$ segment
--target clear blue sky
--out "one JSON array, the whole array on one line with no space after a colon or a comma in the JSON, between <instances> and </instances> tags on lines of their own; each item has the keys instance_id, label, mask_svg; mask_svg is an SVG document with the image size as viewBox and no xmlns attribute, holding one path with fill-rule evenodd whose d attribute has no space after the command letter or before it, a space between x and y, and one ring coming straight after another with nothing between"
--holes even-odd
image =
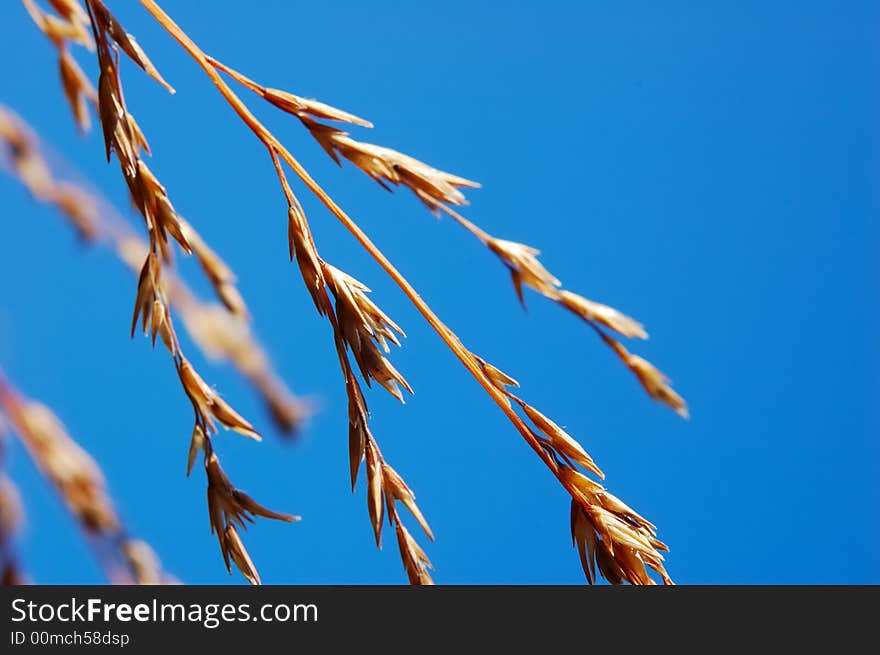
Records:
<instances>
[{"instance_id":1,"label":"clear blue sky","mask_svg":"<svg viewBox=\"0 0 880 655\"><path fill-rule=\"evenodd\" d=\"M523 314L500 264L450 221L437 222L406 192L390 196L350 166L338 170L296 122L267 106L253 105L470 346L523 382L523 395L578 437L606 472L610 489L657 524L670 547L669 572L680 583L880 583L880 515L877 327L878 165L877 4L872 2L473 2L194 2L167 0L165 7L206 50L263 82L335 104L372 120L378 127L357 136L403 150L439 167L483 182L466 214L492 233L542 248L544 263L573 290L614 305L645 322L653 338L634 347L668 373L692 406L690 423L652 402L581 322L533 293ZM150 20L137 2L107 2L179 92L172 98L129 65L123 70L127 100L154 148L152 164L177 206L233 266L256 320L256 328L296 392L319 397L322 407L298 446L279 444L257 400L228 368L198 362L210 382L267 434L261 446L224 432L216 443L232 480L268 506L304 515L296 526L260 521L247 533L247 545L266 583L399 583L405 580L392 539L380 553L373 546L362 487L348 491L345 403L327 324L317 316L287 255L285 208L266 155L184 54ZM127 334L135 284L107 253L86 252L50 209L34 204L16 183L0 175L0 365L25 392L50 404L103 467L132 531L153 543L168 569L188 583L240 582L226 574L208 525L202 475L182 476L192 417L167 358ZM400 294L335 221L310 200L307 206L323 255L375 289L374 298L409 334L392 359L417 391L403 408L376 391L370 394L374 430L387 458L413 487L438 539L428 549L440 583L579 583L584 579L569 539L566 496L511 427ZM0 99L25 116L58 152L121 207L126 206L117 167L105 165L99 132L78 139L58 84L55 57L17 2L3 2ZM97 582L103 578L68 516L17 448L11 470L22 487L29 521L20 545L26 567L38 583Z\"/></svg>"}]
</instances>

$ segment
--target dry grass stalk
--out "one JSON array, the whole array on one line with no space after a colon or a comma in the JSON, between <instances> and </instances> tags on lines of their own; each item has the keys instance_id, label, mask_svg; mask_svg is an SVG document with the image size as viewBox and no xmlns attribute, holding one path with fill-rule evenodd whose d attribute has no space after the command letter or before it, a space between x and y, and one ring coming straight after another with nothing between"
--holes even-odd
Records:
<instances>
[{"instance_id":1,"label":"dry grass stalk","mask_svg":"<svg viewBox=\"0 0 880 655\"><path fill-rule=\"evenodd\" d=\"M173 580L162 572L158 558L145 542L131 538L118 515L107 490L103 474L93 458L72 439L60 421L47 406L23 398L0 374L0 412L7 420L38 468L76 519L82 531L89 541L111 581L122 584L157 584Z\"/></svg>"},{"instance_id":2,"label":"dry grass stalk","mask_svg":"<svg viewBox=\"0 0 880 655\"><path fill-rule=\"evenodd\" d=\"M202 301L192 293L183 280L171 272L167 272L162 281L168 298L182 319L189 335L210 359L230 362L250 383L262 398L278 428L286 435L293 435L308 415L308 406L292 394L274 371L272 364L247 322L240 313L230 313L227 308ZM123 262L137 275L148 253L148 246L129 232L104 200L70 182L56 178L41 151L38 139L19 117L0 105L0 142L6 143L11 171L37 200L53 204L73 226L84 241L111 246Z\"/></svg>"},{"instance_id":3,"label":"dry grass stalk","mask_svg":"<svg viewBox=\"0 0 880 655\"><path fill-rule=\"evenodd\" d=\"M579 446L572 446L572 439L559 433L558 427L507 391L508 378L466 349L455 334L441 321L404 277L371 241L363 231L327 194L278 140L254 115L218 74L215 60L210 59L153 0L140 0L143 6L195 60L211 79L222 95L258 139L267 147L287 196L291 221L300 226L299 232L292 230L292 251L303 250L304 257L297 255L306 284L320 312L331 315L327 301L322 304L321 297L327 283L304 217L285 182L280 160L284 161L329 210L354 236L395 282L463 364L504 412L523 437L554 474L582 510L592 535L606 557L613 559L624 572L634 560L659 572L665 582L671 582L663 569L658 549L661 545L639 536L644 527L630 518L626 521L614 514L616 522L612 522L601 510L612 512L593 502L577 484L576 465L584 466L592 462ZM511 406L512 397L535 425L536 430L529 426ZM638 583L652 580L649 576L629 575L628 582ZM344 350L344 341L336 328L337 351ZM370 504L372 515L379 516L378 505L373 499ZM412 548L403 547L406 554L420 558ZM409 543L405 533L400 533L402 547ZM346 375L347 385L351 390L353 376ZM357 412L350 409L350 426ZM331 113L323 104L320 111L325 114ZM366 447L368 462L372 449ZM354 394L349 390L350 407ZM608 497L597 496L598 501ZM375 498L375 490L369 496Z\"/></svg>"},{"instance_id":4,"label":"dry grass stalk","mask_svg":"<svg viewBox=\"0 0 880 655\"><path fill-rule=\"evenodd\" d=\"M349 113L319 102L265 87L215 59L208 57L211 64L275 106L297 117L321 146L336 163L341 165L341 158L349 161L387 190L399 186L407 187L434 213L441 211L449 215L493 252L509 270L518 299L525 306L523 291L525 285L583 319L619 356L621 345L606 332L611 331L629 338L648 339L643 325L615 309L561 288L561 283L537 259L540 251L524 244L493 237L450 207L468 204L461 188L479 188L478 183L436 169L414 158L386 147L354 140L346 131L316 119L347 123L370 128L372 123ZM651 364L640 358L638 365L632 365L629 359L621 357L651 397L667 405L686 419L689 413L684 399L671 389L668 379L661 373L646 376L639 371L646 367L656 370Z\"/></svg>"}]
</instances>

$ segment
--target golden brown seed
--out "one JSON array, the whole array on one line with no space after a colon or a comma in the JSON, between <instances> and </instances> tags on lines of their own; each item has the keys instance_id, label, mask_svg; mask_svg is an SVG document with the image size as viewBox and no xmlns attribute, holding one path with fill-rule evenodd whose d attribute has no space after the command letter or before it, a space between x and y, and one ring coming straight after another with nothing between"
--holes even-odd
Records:
<instances>
[{"instance_id":1,"label":"golden brown seed","mask_svg":"<svg viewBox=\"0 0 880 655\"><path fill-rule=\"evenodd\" d=\"M381 538L384 512L383 497L383 473L380 459L375 446L371 440L367 440L366 447L367 496L368 508L377 546L381 547Z\"/></svg>"},{"instance_id":2,"label":"golden brown seed","mask_svg":"<svg viewBox=\"0 0 880 655\"><path fill-rule=\"evenodd\" d=\"M225 542L227 546L227 552L237 567L250 583L254 585L260 585L261 581L258 573L250 557L241 540L235 525L231 524L226 526L225 537ZM228 561L227 568L229 568Z\"/></svg>"},{"instance_id":3,"label":"golden brown seed","mask_svg":"<svg viewBox=\"0 0 880 655\"><path fill-rule=\"evenodd\" d=\"M558 294L559 303L588 322L597 323L627 337L633 337L645 339L649 336L641 324L611 307L591 301L581 296L562 289Z\"/></svg>"}]
</instances>

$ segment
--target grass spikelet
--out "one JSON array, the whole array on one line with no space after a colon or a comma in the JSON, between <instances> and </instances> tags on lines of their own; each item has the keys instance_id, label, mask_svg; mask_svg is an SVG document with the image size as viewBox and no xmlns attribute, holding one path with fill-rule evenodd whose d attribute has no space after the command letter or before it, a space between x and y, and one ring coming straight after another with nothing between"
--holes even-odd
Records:
<instances>
[{"instance_id":1,"label":"grass spikelet","mask_svg":"<svg viewBox=\"0 0 880 655\"><path fill-rule=\"evenodd\" d=\"M213 451L210 439L205 436L201 448L204 453L204 463L208 483L207 496L211 530L217 536L220 548L227 570L231 572L230 559L250 583L256 585L261 584L260 578L252 561L240 538L236 525L246 530L246 522L253 522L254 515L291 523L297 521L298 517L269 510L255 501L244 492L234 487L222 469L217 456Z\"/></svg>"}]
</instances>

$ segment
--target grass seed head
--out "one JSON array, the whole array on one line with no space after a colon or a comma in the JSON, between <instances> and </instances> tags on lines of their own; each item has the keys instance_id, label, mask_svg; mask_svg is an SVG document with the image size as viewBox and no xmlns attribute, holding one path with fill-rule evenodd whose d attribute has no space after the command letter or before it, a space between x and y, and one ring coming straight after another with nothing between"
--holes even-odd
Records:
<instances>
[{"instance_id":1,"label":"grass seed head","mask_svg":"<svg viewBox=\"0 0 880 655\"><path fill-rule=\"evenodd\" d=\"M424 551L412 537L405 527L399 521L395 527L399 550L410 584L417 585L433 585L434 583L429 571L433 566Z\"/></svg>"},{"instance_id":2,"label":"grass seed head","mask_svg":"<svg viewBox=\"0 0 880 655\"><path fill-rule=\"evenodd\" d=\"M524 307L524 299L522 289L523 284L528 286L543 294L552 296L560 285L560 281L549 273L537 259L541 251L520 243L492 238L487 243L488 248L496 254L509 269L515 289L520 302Z\"/></svg>"},{"instance_id":3,"label":"grass seed head","mask_svg":"<svg viewBox=\"0 0 880 655\"><path fill-rule=\"evenodd\" d=\"M384 484L382 463L377 449L372 439L367 439L365 448L366 456L367 493L368 510L377 546L381 548L381 539L384 513L383 492Z\"/></svg>"},{"instance_id":4,"label":"grass seed head","mask_svg":"<svg viewBox=\"0 0 880 655\"><path fill-rule=\"evenodd\" d=\"M335 311L342 338L351 351L368 385L373 379L403 403L403 396L399 386L412 393L411 387L383 354L389 352L388 341L400 346L396 333L405 336L402 330L367 297L369 289L357 280L325 263L323 267L324 278L336 300Z\"/></svg>"}]
</instances>

